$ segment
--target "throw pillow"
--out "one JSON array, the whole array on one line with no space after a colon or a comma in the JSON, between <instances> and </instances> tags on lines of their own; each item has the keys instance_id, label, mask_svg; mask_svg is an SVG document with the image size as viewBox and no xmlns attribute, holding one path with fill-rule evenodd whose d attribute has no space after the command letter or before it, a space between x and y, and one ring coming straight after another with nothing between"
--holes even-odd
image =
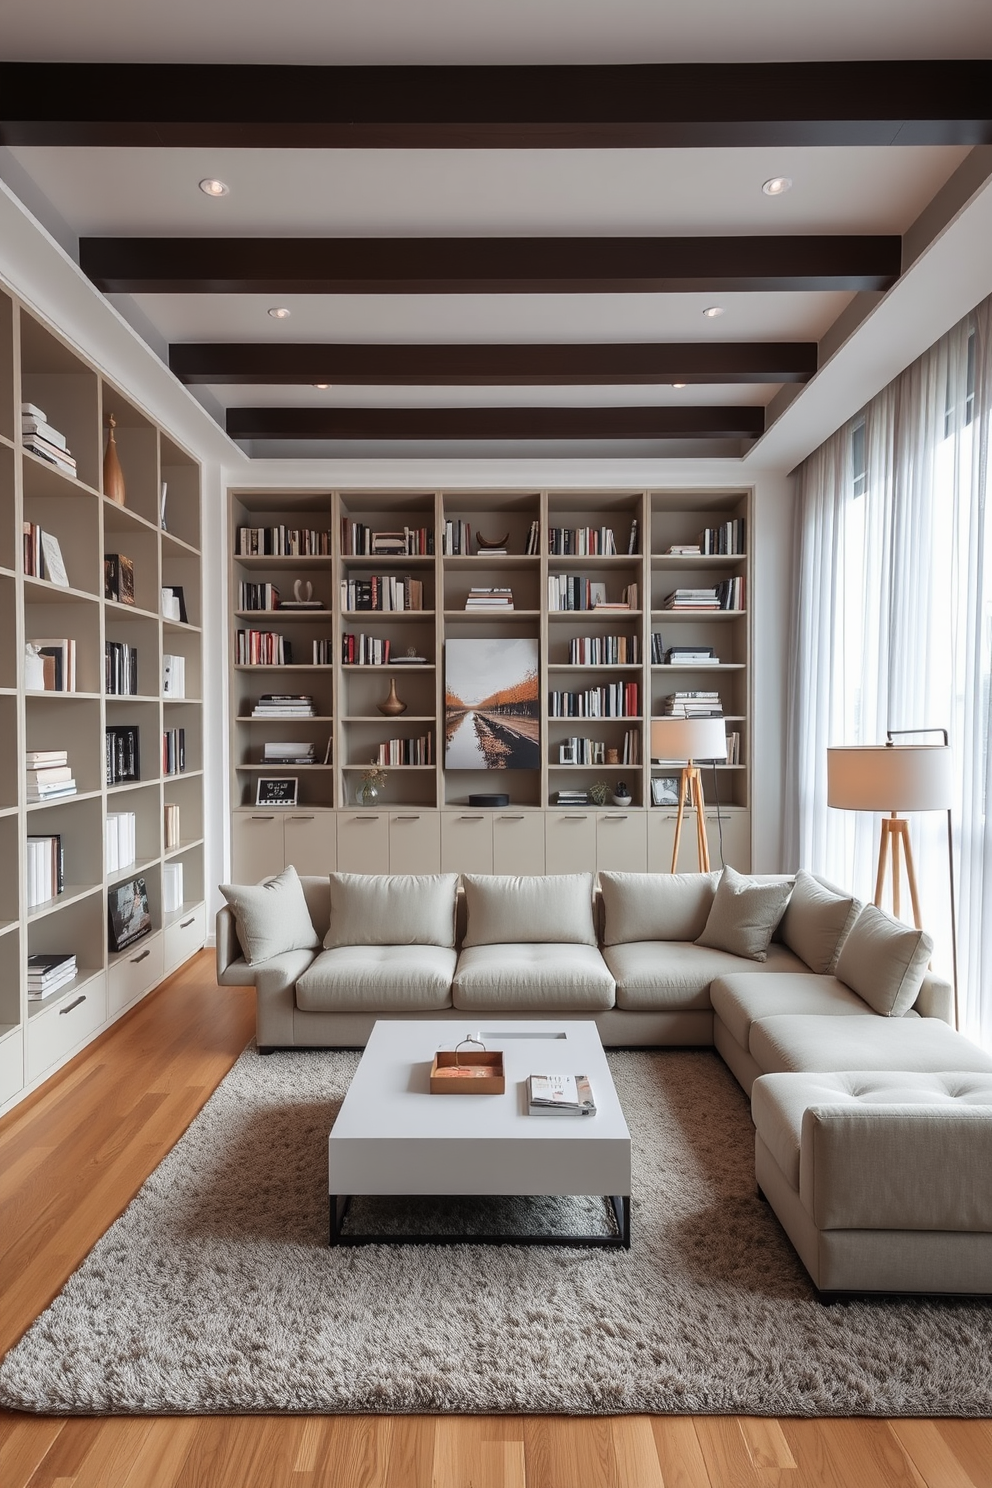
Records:
<instances>
[{"instance_id":1,"label":"throw pillow","mask_svg":"<svg viewBox=\"0 0 992 1488\"><path fill-rule=\"evenodd\" d=\"M505 943L550 943L597 944L592 907L593 875L588 873L571 875L531 876L487 876L463 875L467 914L467 925L463 943L464 947Z\"/></svg>"},{"instance_id":2,"label":"throw pillow","mask_svg":"<svg viewBox=\"0 0 992 1488\"><path fill-rule=\"evenodd\" d=\"M827 975L833 971L841 944L856 920L861 907L857 900L832 889L804 870L798 870L795 885L779 929L779 938L814 972Z\"/></svg>"},{"instance_id":3,"label":"throw pillow","mask_svg":"<svg viewBox=\"0 0 992 1488\"><path fill-rule=\"evenodd\" d=\"M723 869L704 930L696 939L697 944L761 962L765 961L772 934L781 919L792 890L792 880L755 881L739 874L728 866Z\"/></svg>"},{"instance_id":4,"label":"throw pillow","mask_svg":"<svg viewBox=\"0 0 992 1488\"><path fill-rule=\"evenodd\" d=\"M648 941L695 941L705 927L719 879L719 872L678 874L601 872L599 876L604 910L603 944L607 946Z\"/></svg>"},{"instance_id":5,"label":"throw pillow","mask_svg":"<svg viewBox=\"0 0 992 1488\"><path fill-rule=\"evenodd\" d=\"M288 951L319 948L320 940L312 922L301 883L295 867L291 865L281 873L257 885L221 885L220 890L234 914L238 939L247 964L254 965Z\"/></svg>"},{"instance_id":6,"label":"throw pillow","mask_svg":"<svg viewBox=\"0 0 992 1488\"><path fill-rule=\"evenodd\" d=\"M327 950L347 946L422 945L453 947L455 943L455 909L458 878L456 874L418 875L367 875L333 872L330 876L330 925L322 943Z\"/></svg>"},{"instance_id":7,"label":"throw pillow","mask_svg":"<svg viewBox=\"0 0 992 1488\"><path fill-rule=\"evenodd\" d=\"M885 1016L900 1017L910 1010L916 1000L933 950L933 940L922 931L906 926L872 904L863 908L841 949L836 968L836 976L854 991L878 1013Z\"/></svg>"}]
</instances>

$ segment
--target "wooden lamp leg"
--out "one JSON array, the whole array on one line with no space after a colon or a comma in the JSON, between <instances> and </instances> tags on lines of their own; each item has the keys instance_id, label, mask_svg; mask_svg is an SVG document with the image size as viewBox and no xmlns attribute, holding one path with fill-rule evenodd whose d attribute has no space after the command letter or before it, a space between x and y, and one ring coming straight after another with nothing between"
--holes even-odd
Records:
<instances>
[{"instance_id":1,"label":"wooden lamp leg","mask_svg":"<svg viewBox=\"0 0 992 1488\"><path fill-rule=\"evenodd\" d=\"M704 809L704 802L702 778L699 768L693 768L695 802L697 817L697 847L699 870L708 873L710 869L710 863Z\"/></svg>"},{"instance_id":2,"label":"wooden lamp leg","mask_svg":"<svg viewBox=\"0 0 992 1488\"><path fill-rule=\"evenodd\" d=\"M690 786L691 770L688 766L682 769L679 791L679 798L674 839L672 864L671 873L676 874L684 818L685 798Z\"/></svg>"}]
</instances>

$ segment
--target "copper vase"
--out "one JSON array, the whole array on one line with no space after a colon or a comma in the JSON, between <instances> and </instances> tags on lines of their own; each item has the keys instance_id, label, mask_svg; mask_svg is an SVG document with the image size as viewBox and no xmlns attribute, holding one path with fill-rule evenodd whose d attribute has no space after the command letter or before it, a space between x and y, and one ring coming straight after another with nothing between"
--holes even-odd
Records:
<instances>
[{"instance_id":1,"label":"copper vase","mask_svg":"<svg viewBox=\"0 0 992 1488\"><path fill-rule=\"evenodd\" d=\"M114 432L116 421L112 413L109 417L109 432L103 466L103 490L105 495L114 502L123 506L125 502L125 488L124 477L118 454Z\"/></svg>"},{"instance_id":2,"label":"copper vase","mask_svg":"<svg viewBox=\"0 0 992 1488\"><path fill-rule=\"evenodd\" d=\"M391 678L388 694L382 702L376 705L380 713L389 716L397 715L406 711L408 705L399 698L396 691L395 678Z\"/></svg>"}]
</instances>

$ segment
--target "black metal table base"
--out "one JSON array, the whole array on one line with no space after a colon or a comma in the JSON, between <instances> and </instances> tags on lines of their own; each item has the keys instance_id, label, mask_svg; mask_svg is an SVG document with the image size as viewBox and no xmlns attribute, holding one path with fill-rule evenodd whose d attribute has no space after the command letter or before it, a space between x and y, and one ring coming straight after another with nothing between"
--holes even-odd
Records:
<instances>
[{"instance_id":1,"label":"black metal table base","mask_svg":"<svg viewBox=\"0 0 992 1488\"><path fill-rule=\"evenodd\" d=\"M351 1195L331 1195L329 1202L330 1221L329 1230L329 1245L403 1244L408 1245L453 1245L480 1244L487 1245L566 1246L589 1248L630 1249L631 1200L629 1195L609 1195L604 1198L618 1229L615 1234L594 1235L572 1234L555 1235L551 1234L473 1234L469 1235L417 1233L344 1233L344 1224L351 1202Z\"/></svg>"}]
</instances>

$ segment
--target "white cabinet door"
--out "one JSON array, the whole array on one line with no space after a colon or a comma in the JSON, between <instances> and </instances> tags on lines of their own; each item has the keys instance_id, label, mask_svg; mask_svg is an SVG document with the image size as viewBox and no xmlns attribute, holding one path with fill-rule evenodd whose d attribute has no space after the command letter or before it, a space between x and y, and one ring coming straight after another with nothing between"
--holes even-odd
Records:
<instances>
[{"instance_id":1,"label":"white cabinet door","mask_svg":"<svg viewBox=\"0 0 992 1488\"><path fill-rule=\"evenodd\" d=\"M546 854L546 873L559 874L581 872L595 872L597 868L596 812L592 811L550 810L545 814L546 832L545 840Z\"/></svg>"},{"instance_id":2,"label":"white cabinet door","mask_svg":"<svg viewBox=\"0 0 992 1488\"><path fill-rule=\"evenodd\" d=\"M493 874L493 837L491 812L446 812L441 813L441 868L443 872L456 872L482 874Z\"/></svg>"},{"instance_id":3,"label":"white cabinet door","mask_svg":"<svg viewBox=\"0 0 992 1488\"><path fill-rule=\"evenodd\" d=\"M358 810L339 813L337 821L337 871L370 874L385 874L389 872L389 822L387 813Z\"/></svg>"},{"instance_id":4,"label":"white cabinet door","mask_svg":"<svg viewBox=\"0 0 992 1488\"><path fill-rule=\"evenodd\" d=\"M545 828L543 811L518 812L496 812L493 819L493 873L501 875L543 874L545 870Z\"/></svg>"},{"instance_id":5,"label":"white cabinet door","mask_svg":"<svg viewBox=\"0 0 992 1488\"><path fill-rule=\"evenodd\" d=\"M722 866L720 848L720 832L723 838L723 861L744 873L751 872L750 842L750 815L748 811L722 808L718 815L716 809L704 810L711 870L719 870ZM675 808L653 808L648 819L648 870L654 872L672 872L672 857L677 813ZM683 824L677 871L683 873L699 872L696 820L694 811L686 811Z\"/></svg>"},{"instance_id":6,"label":"white cabinet door","mask_svg":"<svg viewBox=\"0 0 992 1488\"><path fill-rule=\"evenodd\" d=\"M645 872L647 868L647 825L644 812L619 810L600 813L597 820L597 870L617 872Z\"/></svg>"},{"instance_id":7,"label":"white cabinet door","mask_svg":"<svg viewBox=\"0 0 992 1488\"><path fill-rule=\"evenodd\" d=\"M281 813L260 811L256 812L235 812L232 817L232 873L235 883L253 884L270 875L280 873L284 866L284 848L283 819Z\"/></svg>"},{"instance_id":8,"label":"white cabinet door","mask_svg":"<svg viewBox=\"0 0 992 1488\"><path fill-rule=\"evenodd\" d=\"M292 864L300 875L324 876L336 870L336 824L333 812L316 809L310 812L294 812L286 815L284 822L284 866Z\"/></svg>"},{"instance_id":9,"label":"white cabinet door","mask_svg":"<svg viewBox=\"0 0 992 1488\"><path fill-rule=\"evenodd\" d=\"M441 871L441 824L437 811L391 811L389 819L389 872L393 874L435 874Z\"/></svg>"}]
</instances>

